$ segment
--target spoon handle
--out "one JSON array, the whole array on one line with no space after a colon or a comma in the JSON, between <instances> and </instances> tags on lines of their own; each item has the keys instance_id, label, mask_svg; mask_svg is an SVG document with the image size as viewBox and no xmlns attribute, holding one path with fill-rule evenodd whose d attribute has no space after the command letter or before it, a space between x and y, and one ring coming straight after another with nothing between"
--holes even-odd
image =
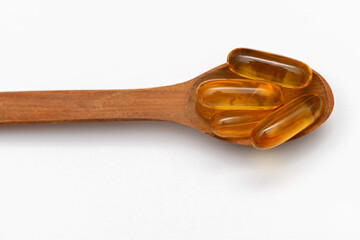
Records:
<instances>
[{"instance_id":1,"label":"spoon handle","mask_svg":"<svg viewBox=\"0 0 360 240\"><path fill-rule=\"evenodd\" d=\"M187 89L185 83L168 86L145 89L123 90L84 90L62 91L40 91L18 92L4 92L0 93L0 125L32 124L37 123L89 122L92 121L113 121L136 120L162 120L180 122L186 118L186 105Z\"/></svg>"}]
</instances>

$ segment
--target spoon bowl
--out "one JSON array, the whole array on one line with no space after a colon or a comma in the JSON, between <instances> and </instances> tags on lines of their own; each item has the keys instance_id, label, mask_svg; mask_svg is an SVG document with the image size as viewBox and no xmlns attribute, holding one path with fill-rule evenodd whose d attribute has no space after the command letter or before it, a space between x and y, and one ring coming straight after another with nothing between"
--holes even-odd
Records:
<instances>
[{"instance_id":1,"label":"spoon bowl","mask_svg":"<svg viewBox=\"0 0 360 240\"><path fill-rule=\"evenodd\" d=\"M233 79L241 78L228 68L227 64L223 64L187 82L191 86L187 102L187 111L188 117L191 121L191 124L186 124L211 136L227 142L242 145L251 145L250 139L227 139L216 136L211 130L207 119L205 119L199 115L196 109L196 88L201 82L212 79L226 78ZM311 83L306 87L301 89L281 88L284 96L284 104L285 104L295 98L308 93L312 93L316 94L322 98L324 106L324 110L319 118L310 126L289 140L290 141L303 136L313 131L326 121L332 112L334 105L334 99L332 91L329 85L326 81L320 74L313 70L313 77Z\"/></svg>"}]
</instances>

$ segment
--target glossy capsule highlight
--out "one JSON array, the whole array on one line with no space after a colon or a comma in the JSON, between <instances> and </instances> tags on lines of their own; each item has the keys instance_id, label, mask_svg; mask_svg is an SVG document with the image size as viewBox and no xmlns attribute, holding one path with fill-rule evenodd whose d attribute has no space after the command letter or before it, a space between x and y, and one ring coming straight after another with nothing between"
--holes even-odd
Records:
<instances>
[{"instance_id":1,"label":"glossy capsule highlight","mask_svg":"<svg viewBox=\"0 0 360 240\"><path fill-rule=\"evenodd\" d=\"M322 100L319 96L308 94L299 97L284 105L267 116L255 127L251 135L251 142L254 147L260 149L268 149L280 145L308 127L318 119L323 110L323 104Z\"/></svg>"},{"instance_id":2,"label":"glossy capsule highlight","mask_svg":"<svg viewBox=\"0 0 360 240\"><path fill-rule=\"evenodd\" d=\"M198 86L196 94L197 98L197 103L205 108L220 110L265 110L277 108L279 106L283 103L283 96L280 87L273 83L252 81L240 79L228 79L224 80L211 80L203 82Z\"/></svg>"},{"instance_id":3,"label":"glossy capsule highlight","mask_svg":"<svg viewBox=\"0 0 360 240\"><path fill-rule=\"evenodd\" d=\"M262 81L268 81L273 82L287 88L302 88L307 86L311 82L312 76L312 71L310 67L304 63L297 60L282 56L260 51L243 48L238 48L230 52L227 61L230 70L239 75L247 78Z\"/></svg>"},{"instance_id":4,"label":"glossy capsule highlight","mask_svg":"<svg viewBox=\"0 0 360 240\"><path fill-rule=\"evenodd\" d=\"M264 117L270 113L270 111L224 111L226 112L221 112L213 116L213 117L210 121L210 126L213 133L217 136L222 138L233 139L246 139L250 138L253 129Z\"/></svg>"}]
</instances>

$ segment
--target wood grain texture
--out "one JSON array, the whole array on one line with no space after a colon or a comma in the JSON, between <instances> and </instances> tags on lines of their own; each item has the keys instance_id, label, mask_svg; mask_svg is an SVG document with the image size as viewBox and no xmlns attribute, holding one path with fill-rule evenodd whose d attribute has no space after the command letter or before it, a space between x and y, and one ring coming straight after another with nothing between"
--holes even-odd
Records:
<instances>
[{"instance_id":1,"label":"wood grain texture","mask_svg":"<svg viewBox=\"0 0 360 240\"><path fill-rule=\"evenodd\" d=\"M162 87L145 89L125 90L89 90L67 91L40 91L18 92L4 92L0 93L0 125L78 122L103 121L148 120L156 120L177 122L194 128L213 137L232 143L244 145L250 145L250 140L231 140L219 138L212 133L207 120L200 116L196 110L196 88L202 82L210 79L233 78L241 78L229 70L225 63L189 81L183 83ZM324 111L319 119L312 125L297 135L293 139L300 137L312 131L322 124L331 114L334 104L333 94L328 84L317 72L313 71L313 79L310 85L303 89L294 89L282 88L284 95L285 103L296 97L305 93L315 93L322 97L324 102Z\"/></svg>"},{"instance_id":2,"label":"wood grain texture","mask_svg":"<svg viewBox=\"0 0 360 240\"><path fill-rule=\"evenodd\" d=\"M162 120L173 121L185 114L178 109L185 109L185 99L184 89L179 85L173 85L173 86L148 89L124 90L95 90L73 91L44 91L22 92L6 92L0 93L0 125L35 123L50 123L73 122L102 121L143 120Z\"/></svg>"}]
</instances>

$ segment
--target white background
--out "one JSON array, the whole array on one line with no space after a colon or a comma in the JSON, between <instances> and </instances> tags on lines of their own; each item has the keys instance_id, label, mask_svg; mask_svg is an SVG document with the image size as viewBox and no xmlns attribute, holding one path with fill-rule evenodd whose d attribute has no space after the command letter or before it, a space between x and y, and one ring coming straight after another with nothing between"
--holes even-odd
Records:
<instances>
[{"instance_id":1,"label":"white background","mask_svg":"<svg viewBox=\"0 0 360 240\"><path fill-rule=\"evenodd\" d=\"M161 122L136 122L88 123L27 126L9 126L0 128L0 240L23 239L50 240L65 239L131 239L182 240L186 239L229 240L238 239L261 240L360 239L360 202L359 113L360 19L358 0L337 1L331 0L197 1L193 0L171 1L101 1L79 0L52 1L44 0L0 0L0 91L83 89L108 89L153 87L174 84L188 80L226 61L227 53L235 47L246 47L272 52L302 60L323 75L334 91L335 109L329 120L316 131L302 138L267 151L233 145L211 138L193 129L173 123Z\"/></svg>"}]
</instances>

